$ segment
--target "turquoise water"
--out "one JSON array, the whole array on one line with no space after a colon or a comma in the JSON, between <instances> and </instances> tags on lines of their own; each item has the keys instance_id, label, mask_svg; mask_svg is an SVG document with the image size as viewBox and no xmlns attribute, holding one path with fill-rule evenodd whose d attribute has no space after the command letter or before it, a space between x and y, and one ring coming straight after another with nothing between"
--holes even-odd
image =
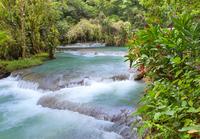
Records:
<instances>
[{"instance_id":1,"label":"turquoise water","mask_svg":"<svg viewBox=\"0 0 200 139\"><path fill-rule=\"evenodd\" d=\"M44 64L40 66L36 67L31 70L35 73L39 73L43 76L50 76L54 75L55 76L59 75L66 76L69 80L84 77L93 77L91 78L100 77L108 77L114 75L123 74L127 73L128 65L128 64L124 62L125 60L124 55L116 56L114 55L119 53L117 52L122 52L123 55L126 51L126 48L107 47L109 48L101 48L85 49L78 51L79 50L57 53L56 55L56 59L54 60L48 61ZM98 53L96 54L93 53Z\"/></svg>"},{"instance_id":2,"label":"turquoise water","mask_svg":"<svg viewBox=\"0 0 200 139\"><path fill-rule=\"evenodd\" d=\"M65 73L70 76L70 75L74 75L74 77L84 76L92 74L93 75L97 74L97 76L111 73L120 73L117 71L124 72L127 68L127 64L123 63L124 59L125 60L123 57L119 57L115 56L116 57L110 56L101 56L93 57L79 56L71 54L63 53L57 53L56 57L57 58L51 61L48 61L44 64L40 66L33 68L32 71L38 73L47 74L45 75L52 74L56 74Z\"/></svg>"},{"instance_id":3,"label":"turquoise water","mask_svg":"<svg viewBox=\"0 0 200 139\"><path fill-rule=\"evenodd\" d=\"M89 55L75 54L71 53L57 53L57 59L45 62L45 64L35 67L30 70L36 74L36 75L50 78L54 78L54 76L65 75L68 80L74 80L72 79L88 76L90 79L90 84L86 86L77 86L69 88L65 88L54 91L46 91L38 88L38 84L26 81L21 81L19 78L9 77L0 81L0 139L119 139L123 138L119 134L105 130L113 125L113 123L108 121L98 120L92 117L66 110L55 110L48 108L44 108L37 104L38 100L45 95L54 95L62 98L59 99L64 99L82 104L87 104L94 106L101 107L108 110L113 110L122 107L131 107L136 106L141 94L144 85L130 80L120 81L110 81L112 80L99 81L93 80L93 78L104 77L109 77L118 74L123 74L128 72L128 67L124 60L123 56L109 55L110 53L103 55L91 55L91 52ZM103 48L98 51L104 52L107 48ZM109 48L109 51L115 51L115 48ZM124 49L120 50L116 48L116 51L125 51Z\"/></svg>"}]
</instances>

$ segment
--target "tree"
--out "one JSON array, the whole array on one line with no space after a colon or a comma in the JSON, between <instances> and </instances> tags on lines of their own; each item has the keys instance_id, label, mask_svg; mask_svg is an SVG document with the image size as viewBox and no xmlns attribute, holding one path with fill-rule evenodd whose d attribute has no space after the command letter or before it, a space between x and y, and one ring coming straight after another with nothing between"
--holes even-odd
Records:
<instances>
[{"instance_id":1,"label":"tree","mask_svg":"<svg viewBox=\"0 0 200 139\"><path fill-rule=\"evenodd\" d=\"M30 55L39 53L42 51L47 51L48 49L52 49L52 45L51 47L47 46L50 44L46 41L51 41L51 45L58 44L56 39L51 37L58 37L58 35L52 35L52 27L54 33L57 32L57 24L60 19L61 15L62 9L65 5L61 5L66 2L56 2L52 0L1 0L0 19L1 19L0 30L4 30L6 27L6 33L7 31L13 41L9 45L9 52L10 58L17 58L22 57L22 58L26 57ZM53 50L56 47L54 46ZM47 38L50 37L51 39Z\"/></svg>"},{"instance_id":2,"label":"tree","mask_svg":"<svg viewBox=\"0 0 200 139\"><path fill-rule=\"evenodd\" d=\"M146 18L149 23L158 23L164 25L169 25L171 22L171 17L177 16L180 14L186 13L190 13L192 15L199 16L200 12L200 1L198 0L139 0L140 4L144 6L146 9Z\"/></svg>"},{"instance_id":3,"label":"tree","mask_svg":"<svg viewBox=\"0 0 200 139\"><path fill-rule=\"evenodd\" d=\"M4 31L0 31L0 58L6 58L7 57L8 49L7 42L12 40L9 39L11 39L9 35L5 32Z\"/></svg>"},{"instance_id":4,"label":"tree","mask_svg":"<svg viewBox=\"0 0 200 139\"><path fill-rule=\"evenodd\" d=\"M26 48L27 50L26 42L26 38L25 23L25 15L26 13L25 8L26 4L24 3L27 1L21 0L17 0L16 3L16 7L19 7L19 14L20 22L20 26L21 34L20 32L21 36L21 41L22 55L21 53L22 58L25 58L26 56Z\"/></svg>"}]
</instances>

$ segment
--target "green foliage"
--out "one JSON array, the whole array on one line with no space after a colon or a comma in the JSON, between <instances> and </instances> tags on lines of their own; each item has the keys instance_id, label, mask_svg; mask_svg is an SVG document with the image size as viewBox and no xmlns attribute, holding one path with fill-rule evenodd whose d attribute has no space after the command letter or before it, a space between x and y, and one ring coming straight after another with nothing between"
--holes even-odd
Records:
<instances>
[{"instance_id":1,"label":"green foliage","mask_svg":"<svg viewBox=\"0 0 200 139\"><path fill-rule=\"evenodd\" d=\"M99 19L89 20L83 19L78 23L74 26L72 26L66 34L65 36L65 40L67 40L67 43L82 42L93 41L104 42L108 45L123 45L131 35L131 31L130 30L131 26L129 22L117 21L112 21L112 20L108 18L103 18L105 19Z\"/></svg>"},{"instance_id":2,"label":"green foliage","mask_svg":"<svg viewBox=\"0 0 200 139\"><path fill-rule=\"evenodd\" d=\"M200 108L199 98L200 92L200 86L199 82L200 80L199 72L187 71L178 79L171 81L164 79L156 81L150 86L146 95L142 100L144 107L139 109L137 113L144 117L144 124L139 129L139 133L140 131L143 136L145 129L149 129L147 134L153 138L167 138L165 139L172 138L190 138L195 135L189 132L193 130L193 132L200 135L200 130L194 127L200 124L199 118Z\"/></svg>"},{"instance_id":3,"label":"green foliage","mask_svg":"<svg viewBox=\"0 0 200 139\"><path fill-rule=\"evenodd\" d=\"M68 0L67 3L68 7L67 10L66 10L64 15L69 18L70 16L73 20L74 19L75 22L79 21L82 18L93 18L98 15L98 13L97 9L93 6L89 4L83 0Z\"/></svg>"},{"instance_id":4,"label":"green foliage","mask_svg":"<svg viewBox=\"0 0 200 139\"><path fill-rule=\"evenodd\" d=\"M2 59L17 59L20 57L28 57L31 55L39 53L48 50L52 48L52 46L48 47L50 42L54 47L58 44L57 37L59 35L55 35L56 31L52 34L51 30L58 30L56 25L61 16L61 11L62 10L58 9L63 7L60 2L56 2L52 0L14 0L1 0L0 17L1 22L0 26L0 30L4 31L9 35L10 39L6 44L2 44L1 48L3 48L7 53L3 55L0 55Z\"/></svg>"},{"instance_id":5,"label":"green foliage","mask_svg":"<svg viewBox=\"0 0 200 139\"><path fill-rule=\"evenodd\" d=\"M21 59L17 60L8 61L2 60L0 60L0 68L5 70L6 72L10 72L21 69L26 68L33 66L39 65L43 63L43 61L47 59L48 55L47 53L40 53L32 57L28 58Z\"/></svg>"},{"instance_id":6,"label":"green foliage","mask_svg":"<svg viewBox=\"0 0 200 139\"><path fill-rule=\"evenodd\" d=\"M71 27L67 33L66 36L68 43L79 41L82 42L91 41L100 40L102 36L101 33L101 26L97 23L93 22L95 21L91 21L84 19L82 19L79 23L74 26Z\"/></svg>"},{"instance_id":7,"label":"green foliage","mask_svg":"<svg viewBox=\"0 0 200 139\"><path fill-rule=\"evenodd\" d=\"M86 2L90 5L91 5L97 9L98 13L102 10L105 15L105 16L110 17L118 17L119 20L126 21L130 22L134 27L134 28L138 27L142 27L140 26L143 25L144 18L143 17L143 9L141 5L140 6L138 0L89 0Z\"/></svg>"},{"instance_id":8,"label":"green foliage","mask_svg":"<svg viewBox=\"0 0 200 139\"><path fill-rule=\"evenodd\" d=\"M0 0L0 18L1 22L0 27L0 31L5 32L9 38L9 39L0 45L1 52L0 57L2 59L17 59L21 57L28 57L44 51L49 51L49 57L53 58L56 45L58 45L60 40L61 43L68 43L90 41L98 41L107 43L109 45L123 45L132 34L132 30L135 30L143 25L144 25L143 10L142 6L140 6L137 0L98 0L28 0Z\"/></svg>"},{"instance_id":9,"label":"green foliage","mask_svg":"<svg viewBox=\"0 0 200 139\"><path fill-rule=\"evenodd\" d=\"M129 45L131 46L130 51L133 55L128 59L137 59L137 65L144 64L149 70L148 74L155 78L155 79L164 77L162 78L174 79L177 72L181 70L183 75L185 70L189 70L193 66L198 65L196 58L200 53L199 48L200 43L199 39L200 23L194 23L192 18L187 15L183 15L178 18L173 18L173 22L174 28L163 28L158 25L153 26L151 25L147 28L144 29L137 32L133 40L130 41Z\"/></svg>"},{"instance_id":10,"label":"green foliage","mask_svg":"<svg viewBox=\"0 0 200 139\"><path fill-rule=\"evenodd\" d=\"M131 26L130 22L124 22L120 20L118 21L113 21L110 19L105 19L102 24L102 30L103 34L104 42L109 45L114 45L119 46L125 44L130 37L132 36L131 27Z\"/></svg>"},{"instance_id":11,"label":"green foliage","mask_svg":"<svg viewBox=\"0 0 200 139\"><path fill-rule=\"evenodd\" d=\"M9 44L11 44L13 41L9 35L5 32L4 31L0 31L0 59L3 59L9 56L10 47Z\"/></svg>"},{"instance_id":12,"label":"green foliage","mask_svg":"<svg viewBox=\"0 0 200 139\"><path fill-rule=\"evenodd\" d=\"M2 45L7 41L9 40L9 36L4 32L0 32L0 45Z\"/></svg>"},{"instance_id":13,"label":"green foliage","mask_svg":"<svg viewBox=\"0 0 200 139\"><path fill-rule=\"evenodd\" d=\"M63 19L68 22L69 27L67 31L64 31L66 35L62 35L62 42L67 43L77 42L92 41L97 41L104 42L108 45L124 45L124 44L132 34L132 31L137 29L138 27L142 27L144 24L143 11L142 6L140 6L137 0L116 0L112 1L108 0L86 0L88 1L80 0L67 1L68 7L66 11L65 11L63 15ZM89 32L92 37L88 37L88 33L85 32ZM92 33L94 32L100 32L98 33ZM80 33L77 31L80 30ZM83 29L84 25L85 29Z\"/></svg>"},{"instance_id":14,"label":"green foliage","mask_svg":"<svg viewBox=\"0 0 200 139\"><path fill-rule=\"evenodd\" d=\"M198 0L139 0L139 3L146 8L145 17L146 17L146 21L150 23L157 23L167 26L165 25L169 25L171 23L171 19L172 15L175 16L179 14L188 13L189 13L192 15L199 16L200 12L200 1Z\"/></svg>"},{"instance_id":15,"label":"green foliage","mask_svg":"<svg viewBox=\"0 0 200 139\"><path fill-rule=\"evenodd\" d=\"M138 109L137 114L141 115L144 121L142 125L140 125L139 131L142 136L146 133L146 137L157 138L186 138L199 137L200 133L199 127L200 123L199 119L200 117L200 103L199 99L200 93L200 79L198 66L200 65L199 57L200 51L199 47L200 45L200 24L194 17L187 14L183 14L172 18L173 28L164 28L159 25L150 25L146 28L137 32L133 39L129 42L130 50L129 55L126 57L131 61L136 61L136 66L144 66L146 70L146 77L150 78L150 82L145 95L141 102L143 106Z\"/></svg>"}]
</instances>

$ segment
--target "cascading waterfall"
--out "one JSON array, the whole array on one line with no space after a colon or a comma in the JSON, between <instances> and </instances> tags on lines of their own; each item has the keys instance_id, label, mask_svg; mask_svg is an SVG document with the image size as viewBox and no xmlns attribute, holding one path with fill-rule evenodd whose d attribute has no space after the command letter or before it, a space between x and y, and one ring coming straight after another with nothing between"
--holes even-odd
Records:
<instances>
[{"instance_id":1,"label":"cascading waterfall","mask_svg":"<svg viewBox=\"0 0 200 139\"><path fill-rule=\"evenodd\" d=\"M133 110L140 97L141 91L144 85L143 84L129 79L129 73L127 79L125 75L128 73L128 67L121 56L107 55L106 56L100 55L92 57L88 57L84 55L74 55L70 53L65 53L57 54L57 59L47 62L43 65L29 69L30 74L25 74L28 76L16 77L10 77L0 80L0 139L29 139L83 139L121 139L125 138L123 132L128 131L123 129L128 127L116 124L117 119L117 115L123 110ZM69 85L70 83L74 83L74 85Z\"/></svg>"},{"instance_id":2,"label":"cascading waterfall","mask_svg":"<svg viewBox=\"0 0 200 139\"><path fill-rule=\"evenodd\" d=\"M118 134L111 132L106 131L105 129L111 127L112 123L107 121L97 120L91 117L80 114L76 112L68 111L53 110L48 108L44 108L37 104L37 100L44 95L52 94L52 92L36 90L34 83L32 87L28 81L27 85L23 80L23 89L20 81L14 78L9 77L9 78L0 81L0 89L1 87L0 96L0 138L7 139L15 138L24 139L31 138L44 139L42 138L49 139L59 138L76 139L80 138L88 139L92 139L96 138L103 139L114 138L112 139L118 138L122 138Z\"/></svg>"}]
</instances>

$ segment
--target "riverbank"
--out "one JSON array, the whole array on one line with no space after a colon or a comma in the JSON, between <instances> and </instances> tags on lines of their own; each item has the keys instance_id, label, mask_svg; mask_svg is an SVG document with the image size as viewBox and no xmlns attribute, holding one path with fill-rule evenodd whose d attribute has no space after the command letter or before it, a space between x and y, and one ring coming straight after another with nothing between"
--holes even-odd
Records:
<instances>
[{"instance_id":1,"label":"riverbank","mask_svg":"<svg viewBox=\"0 0 200 139\"><path fill-rule=\"evenodd\" d=\"M41 53L36 55L35 55L31 57L23 59L15 60L10 61L0 60L0 79L7 77L11 74L11 72L22 69L27 68L38 65L41 65L44 61L48 59L48 54L46 53Z\"/></svg>"}]
</instances>

